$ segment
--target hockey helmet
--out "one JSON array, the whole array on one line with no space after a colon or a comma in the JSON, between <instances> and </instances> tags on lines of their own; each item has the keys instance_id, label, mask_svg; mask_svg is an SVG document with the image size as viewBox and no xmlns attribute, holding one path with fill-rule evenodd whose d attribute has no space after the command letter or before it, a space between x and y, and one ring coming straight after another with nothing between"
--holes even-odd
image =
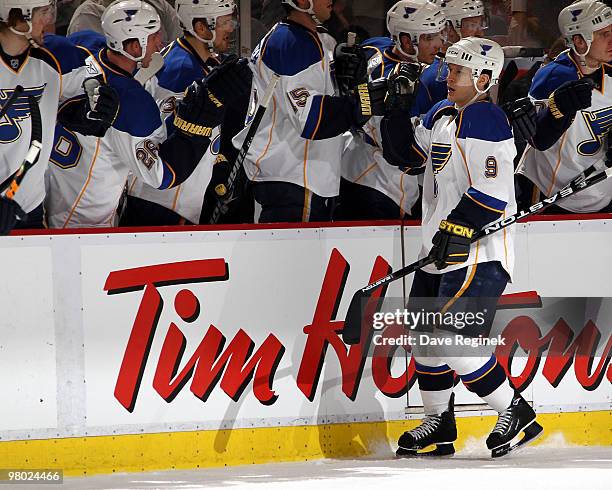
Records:
<instances>
[{"instance_id":1,"label":"hockey helmet","mask_svg":"<svg viewBox=\"0 0 612 490\"><path fill-rule=\"evenodd\" d=\"M54 24L56 15L55 0L0 0L0 22L8 23L11 10L16 9L20 11L24 20L28 26L28 32L22 32L17 30L12 27L9 27L13 33L26 36L31 42L30 35L32 31L32 17L35 9L41 7L50 7L45 12L48 24Z\"/></svg>"},{"instance_id":2,"label":"hockey helmet","mask_svg":"<svg viewBox=\"0 0 612 490\"><path fill-rule=\"evenodd\" d=\"M445 65L452 64L463 66L471 69L471 80L478 93L483 93L490 89L493 85L497 84L504 64L504 52L498 43L487 39L474 37L467 37L448 47L445 57ZM485 71L490 72L490 82L485 90L480 90L477 86L477 82L480 77ZM447 66L443 72L448 73Z\"/></svg>"},{"instance_id":3,"label":"hockey helmet","mask_svg":"<svg viewBox=\"0 0 612 490\"><path fill-rule=\"evenodd\" d=\"M406 56L413 56L403 51L401 47L400 34L408 34L418 57L418 45L420 36L426 34L438 34L444 31L446 24L446 19L440 7L427 0L400 0L387 12L387 28L398 49Z\"/></svg>"},{"instance_id":4,"label":"hockey helmet","mask_svg":"<svg viewBox=\"0 0 612 490\"><path fill-rule=\"evenodd\" d=\"M140 0L119 0L108 6L101 17L101 25L109 47L136 62L141 61L145 56L149 35L159 32L161 25L159 14L150 4ZM135 57L125 51L122 44L129 39L136 39L141 47L142 53L139 57Z\"/></svg>"},{"instance_id":5,"label":"hockey helmet","mask_svg":"<svg viewBox=\"0 0 612 490\"><path fill-rule=\"evenodd\" d=\"M483 20L480 27L484 30L488 27L487 13L482 0L430 0L441 8L445 16L459 34L461 28L463 19L472 18L482 16Z\"/></svg>"},{"instance_id":6,"label":"hockey helmet","mask_svg":"<svg viewBox=\"0 0 612 490\"><path fill-rule=\"evenodd\" d=\"M237 9L234 0L176 0L175 5L176 12L182 27L199 40L206 43L212 50L216 37L217 19L222 16L237 14ZM212 39L203 39L196 34L193 24L196 19L202 19L206 22L208 30L212 33Z\"/></svg>"},{"instance_id":7,"label":"hockey helmet","mask_svg":"<svg viewBox=\"0 0 612 490\"><path fill-rule=\"evenodd\" d=\"M559 28L567 43L577 52L573 39L573 35L581 35L587 44L587 51L579 56L585 57L590 50L593 39L594 32L607 27L612 24L612 9L604 4L603 2L591 0L580 0L564 8L560 13L558 19Z\"/></svg>"}]
</instances>

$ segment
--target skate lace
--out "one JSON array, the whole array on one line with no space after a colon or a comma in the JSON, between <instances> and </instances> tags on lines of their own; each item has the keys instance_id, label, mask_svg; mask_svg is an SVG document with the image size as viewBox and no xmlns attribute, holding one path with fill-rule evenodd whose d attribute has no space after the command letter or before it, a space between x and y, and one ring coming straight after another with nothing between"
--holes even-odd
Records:
<instances>
[{"instance_id":1,"label":"skate lace","mask_svg":"<svg viewBox=\"0 0 612 490\"><path fill-rule=\"evenodd\" d=\"M502 433L506 432L510 425L512 418L512 412L509 408L500 414L497 422L492 432L497 432Z\"/></svg>"},{"instance_id":2,"label":"skate lace","mask_svg":"<svg viewBox=\"0 0 612 490\"><path fill-rule=\"evenodd\" d=\"M439 425L441 420L441 416L437 415L438 416L428 416L425 418L420 426L410 431L410 432L417 440L425 437L429 435L435 431Z\"/></svg>"}]
</instances>

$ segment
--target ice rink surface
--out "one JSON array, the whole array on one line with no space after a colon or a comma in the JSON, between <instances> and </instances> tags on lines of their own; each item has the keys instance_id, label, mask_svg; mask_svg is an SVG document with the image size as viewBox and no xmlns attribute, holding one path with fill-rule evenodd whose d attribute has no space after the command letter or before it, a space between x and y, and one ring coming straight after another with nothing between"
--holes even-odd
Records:
<instances>
[{"instance_id":1,"label":"ice rink surface","mask_svg":"<svg viewBox=\"0 0 612 490\"><path fill-rule=\"evenodd\" d=\"M492 460L485 449L478 447L464 449L449 459L393 459L391 454L382 454L373 458L354 460L322 460L309 462L273 464L180 471L104 475L84 478L66 478L60 489L173 489L231 489L246 488L252 490L285 489L298 490L349 489L388 490L403 489L428 490L572 490L612 490L612 447L574 447L557 448L546 445L530 447L497 460ZM49 485L40 486L49 490Z\"/></svg>"}]
</instances>

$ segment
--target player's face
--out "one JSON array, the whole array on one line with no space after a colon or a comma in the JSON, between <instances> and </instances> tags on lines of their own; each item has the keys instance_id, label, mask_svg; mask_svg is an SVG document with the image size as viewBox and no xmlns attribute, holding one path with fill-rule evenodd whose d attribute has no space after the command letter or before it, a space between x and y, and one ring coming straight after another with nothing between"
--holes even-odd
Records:
<instances>
[{"instance_id":1,"label":"player's face","mask_svg":"<svg viewBox=\"0 0 612 490\"><path fill-rule=\"evenodd\" d=\"M48 32L55 22L55 8L51 5L41 7L37 7L33 9L31 22L32 30L30 34L33 40L41 46L43 43L43 37L45 32ZM18 22L15 28L17 31L27 32L29 26L24 22Z\"/></svg>"},{"instance_id":2,"label":"player's face","mask_svg":"<svg viewBox=\"0 0 612 490\"><path fill-rule=\"evenodd\" d=\"M232 14L228 14L217 18L217 21L215 31L216 35L214 43L215 50L219 53L223 53L229 50L232 40L232 35L237 26L236 20Z\"/></svg>"},{"instance_id":3,"label":"player's face","mask_svg":"<svg viewBox=\"0 0 612 490\"><path fill-rule=\"evenodd\" d=\"M469 102L477 93L473 84L472 73L470 68L455 64L449 62L448 67L447 83L448 93L448 100L461 106Z\"/></svg>"},{"instance_id":4,"label":"player's face","mask_svg":"<svg viewBox=\"0 0 612 490\"><path fill-rule=\"evenodd\" d=\"M433 63L436 54L442 49L443 45L442 33L435 34L424 34L419 37L419 44L418 61L424 63L429 64Z\"/></svg>"},{"instance_id":5,"label":"player's face","mask_svg":"<svg viewBox=\"0 0 612 490\"><path fill-rule=\"evenodd\" d=\"M483 16L478 16L476 17L466 18L462 19L461 24L461 35L463 38L472 36L475 37L484 37L484 31L483 24L484 20Z\"/></svg>"},{"instance_id":6,"label":"player's face","mask_svg":"<svg viewBox=\"0 0 612 490\"><path fill-rule=\"evenodd\" d=\"M588 56L598 63L606 63L612 61L612 26L593 32L593 40L589 51Z\"/></svg>"},{"instance_id":7,"label":"player's face","mask_svg":"<svg viewBox=\"0 0 612 490\"><path fill-rule=\"evenodd\" d=\"M147 46L146 50L145 55L142 61L142 66L146 68L149 64L152 56L154 52L159 52L162 48L161 32L159 31L155 33L148 36L147 42Z\"/></svg>"},{"instance_id":8,"label":"player's face","mask_svg":"<svg viewBox=\"0 0 612 490\"><path fill-rule=\"evenodd\" d=\"M446 33L447 45L450 45L449 46L457 42L461 39L453 24L449 23L446 28L445 35Z\"/></svg>"},{"instance_id":9,"label":"player's face","mask_svg":"<svg viewBox=\"0 0 612 490\"><path fill-rule=\"evenodd\" d=\"M331 16L333 5L333 0L310 0L313 5L313 10L315 15L319 21L324 22L328 20Z\"/></svg>"}]
</instances>

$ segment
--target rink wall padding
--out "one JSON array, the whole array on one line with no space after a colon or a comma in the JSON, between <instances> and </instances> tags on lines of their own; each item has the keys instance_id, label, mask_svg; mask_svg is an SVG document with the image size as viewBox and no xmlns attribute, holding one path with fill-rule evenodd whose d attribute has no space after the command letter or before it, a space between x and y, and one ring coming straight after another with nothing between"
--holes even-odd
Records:
<instances>
[{"instance_id":1,"label":"rink wall padding","mask_svg":"<svg viewBox=\"0 0 612 490\"><path fill-rule=\"evenodd\" d=\"M417 259L420 231L416 224L384 223L178 228L25 233L0 239L4 278L0 286L4 314L0 318L0 384L3 396L0 423L0 468L62 468L67 475L187 468L372 455L390 456L400 433L418 424L420 400L412 361L401 348L394 351L392 361L356 346L347 349L338 336L350 297L357 288ZM534 324L531 337L517 340L531 355L506 359L504 366L538 413L546 432L542 444L612 445L611 309L599 307L577 336L570 340L560 361L547 357L547 337L556 333L552 324ZM610 230L612 218L601 215L552 220L539 218L516 226L516 268L513 282L506 290L509 303L525 296L612 298ZM492 411L481 408L459 414L459 448L479 446L496 421ZM393 283L384 295L403 301L410 288L411 278ZM456 392L458 407L479 403L479 399L459 385ZM594 354L591 362L585 362L585 352Z\"/></svg>"}]
</instances>

